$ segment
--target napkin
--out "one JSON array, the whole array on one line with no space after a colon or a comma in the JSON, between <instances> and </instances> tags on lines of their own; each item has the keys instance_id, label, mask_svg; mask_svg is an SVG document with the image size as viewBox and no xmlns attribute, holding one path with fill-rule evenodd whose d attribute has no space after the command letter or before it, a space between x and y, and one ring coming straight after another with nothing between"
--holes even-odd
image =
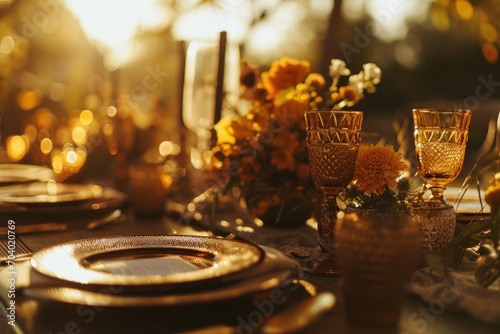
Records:
<instances>
[{"instance_id":1,"label":"napkin","mask_svg":"<svg viewBox=\"0 0 500 334\"><path fill-rule=\"evenodd\" d=\"M500 324L500 281L498 280L488 288L481 287L475 280L473 271L450 271L448 276L440 274L428 267L426 267L417 271L414 275L410 286L411 292L419 296L425 301L429 303L431 309L435 309L437 311L446 309L451 310L461 310L484 322Z\"/></svg>"}]
</instances>

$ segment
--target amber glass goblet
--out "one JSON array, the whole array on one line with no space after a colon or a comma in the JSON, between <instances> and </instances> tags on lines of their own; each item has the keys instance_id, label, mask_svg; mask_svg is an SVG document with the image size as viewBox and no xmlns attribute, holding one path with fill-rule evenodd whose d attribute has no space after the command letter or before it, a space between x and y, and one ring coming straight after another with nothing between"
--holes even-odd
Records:
<instances>
[{"instance_id":1,"label":"amber glass goblet","mask_svg":"<svg viewBox=\"0 0 500 334\"><path fill-rule=\"evenodd\" d=\"M413 109L414 129L414 134L417 164L418 171L420 176L431 190L430 202L446 204L446 200L443 194L446 186L455 180L458 176L462 169L471 117L471 111L466 109L450 109L446 110L434 109Z\"/></svg>"},{"instance_id":2,"label":"amber glass goblet","mask_svg":"<svg viewBox=\"0 0 500 334\"><path fill-rule=\"evenodd\" d=\"M338 211L337 198L339 194L352 180L361 138L360 132L362 123L363 113L359 111L305 111L308 153L312 179L317 187L321 190L325 197L318 223L320 253L304 262L304 270L315 274L331 276L338 275L338 271L335 256L334 229Z\"/></svg>"}]
</instances>

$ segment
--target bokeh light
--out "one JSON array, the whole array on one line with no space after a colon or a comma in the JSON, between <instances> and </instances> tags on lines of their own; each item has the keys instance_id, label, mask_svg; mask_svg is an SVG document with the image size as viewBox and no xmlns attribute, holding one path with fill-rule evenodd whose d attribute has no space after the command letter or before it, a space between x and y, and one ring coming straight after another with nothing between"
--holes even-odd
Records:
<instances>
[{"instance_id":1,"label":"bokeh light","mask_svg":"<svg viewBox=\"0 0 500 334\"><path fill-rule=\"evenodd\" d=\"M93 120L93 113L89 110L82 110L80 114L80 123L85 126L87 126L91 124Z\"/></svg>"},{"instance_id":2,"label":"bokeh light","mask_svg":"<svg viewBox=\"0 0 500 334\"><path fill-rule=\"evenodd\" d=\"M474 11L473 7L469 1L459 0L455 2L455 6L457 13L458 17L463 20L467 21L473 18Z\"/></svg>"},{"instance_id":3,"label":"bokeh light","mask_svg":"<svg viewBox=\"0 0 500 334\"><path fill-rule=\"evenodd\" d=\"M40 144L40 148L41 152L45 154L49 154L52 150L53 146L52 142L49 138L45 138L41 140Z\"/></svg>"},{"instance_id":4,"label":"bokeh light","mask_svg":"<svg viewBox=\"0 0 500 334\"><path fill-rule=\"evenodd\" d=\"M81 126L77 126L73 128L72 133L72 138L73 142L77 145L85 145L87 141L87 133L85 129Z\"/></svg>"},{"instance_id":5,"label":"bokeh light","mask_svg":"<svg viewBox=\"0 0 500 334\"><path fill-rule=\"evenodd\" d=\"M6 145L7 153L10 159L16 162L21 160L25 156L29 149L29 139L25 136L15 135L7 138Z\"/></svg>"},{"instance_id":6,"label":"bokeh light","mask_svg":"<svg viewBox=\"0 0 500 334\"><path fill-rule=\"evenodd\" d=\"M117 112L117 108L113 106L109 106L111 107L108 107L106 111L107 115L107 116L112 117L116 116Z\"/></svg>"},{"instance_id":7,"label":"bokeh light","mask_svg":"<svg viewBox=\"0 0 500 334\"><path fill-rule=\"evenodd\" d=\"M31 110L38 106L41 100L41 96L38 92L31 90L21 90L18 94L17 99L19 107L23 110L28 111L26 110Z\"/></svg>"},{"instance_id":8,"label":"bokeh light","mask_svg":"<svg viewBox=\"0 0 500 334\"><path fill-rule=\"evenodd\" d=\"M15 42L13 37L9 35L7 36L5 36L0 42L0 53L9 54L14 50L15 46Z\"/></svg>"}]
</instances>

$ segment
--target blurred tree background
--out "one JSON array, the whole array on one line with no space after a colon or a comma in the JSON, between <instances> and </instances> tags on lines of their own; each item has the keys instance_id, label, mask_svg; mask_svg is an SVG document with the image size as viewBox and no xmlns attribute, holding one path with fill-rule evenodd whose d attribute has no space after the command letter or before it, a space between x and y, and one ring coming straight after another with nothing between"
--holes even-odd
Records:
<instances>
[{"instance_id":1,"label":"blurred tree background","mask_svg":"<svg viewBox=\"0 0 500 334\"><path fill-rule=\"evenodd\" d=\"M145 0L102 1L92 0L0 0L0 98L1 140L4 145L8 137L24 134L25 150L35 143L39 145L44 138L50 139L50 146L37 155L36 163L47 163L53 147L62 147L69 141L78 146L71 130L72 119L83 110L91 110L96 118L100 115L109 116L109 105L127 104L126 110L133 111L136 128L151 133L151 128L160 129L162 139L177 141L179 134L175 133L180 116L183 64L186 48L191 40L216 40L221 29L228 32L228 43L239 46L241 57L264 69L268 68L272 61L284 56L310 60L313 70L327 75L331 57L343 59L354 72L359 72L363 63L372 62L379 64L383 74L376 94L368 96L355 107L365 112L364 129L394 131L386 122L394 117L399 120L410 115L411 107L462 106L480 112L478 127L485 127L490 117L500 111L500 72L498 68L498 53L500 42L500 0L396 0L392 1L378 0ZM472 141L479 146L487 128L473 136ZM86 135L92 135L92 129L86 126Z\"/></svg>"}]
</instances>

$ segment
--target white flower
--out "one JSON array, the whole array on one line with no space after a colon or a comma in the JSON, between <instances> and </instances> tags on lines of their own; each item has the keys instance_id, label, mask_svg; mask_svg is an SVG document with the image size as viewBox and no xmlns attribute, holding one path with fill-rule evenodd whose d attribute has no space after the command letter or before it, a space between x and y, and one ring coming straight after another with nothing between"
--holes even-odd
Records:
<instances>
[{"instance_id":1,"label":"white flower","mask_svg":"<svg viewBox=\"0 0 500 334\"><path fill-rule=\"evenodd\" d=\"M363 64L364 80L370 82L370 80L373 84L377 84L380 82L381 78L381 70L376 64L372 63L365 63L367 64Z\"/></svg>"},{"instance_id":2,"label":"white flower","mask_svg":"<svg viewBox=\"0 0 500 334\"><path fill-rule=\"evenodd\" d=\"M358 75L351 75L349 78L348 85L354 88L360 97L364 96L363 95L364 86L363 85L363 80L361 76L362 75L356 74Z\"/></svg>"},{"instance_id":3,"label":"white flower","mask_svg":"<svg viewBox=\"0 0 500 334\"><path fill-rule=\"evenodd\" d=\"M331 63L329 67L329 73L330 77L334 78L340 76L345 76L350 75L350 71L347 67L345 62L343 60L337 59L336 60L335 58L331 60Z\"/></svg>"}]
</instances>

